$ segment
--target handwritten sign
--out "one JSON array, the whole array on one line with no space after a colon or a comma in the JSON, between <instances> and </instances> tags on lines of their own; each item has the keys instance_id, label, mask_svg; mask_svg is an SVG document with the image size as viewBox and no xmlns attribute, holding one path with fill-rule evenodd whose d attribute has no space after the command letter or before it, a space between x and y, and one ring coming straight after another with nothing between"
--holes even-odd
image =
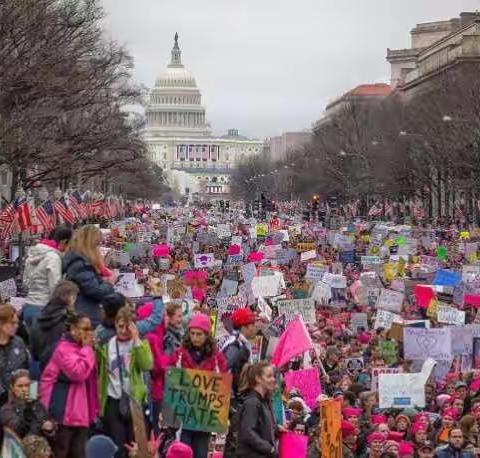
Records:
<instances>
[{"instance_id":1,"label":"handwritten sign","mask_svg":"<svg viewBox=\"0 0 480 458\"><path fill-rule=\"evenodd\" d=\"M314 250L316 249L316 245L315 242L300 242L296 244L295 249L299 252L301 253Z\"/></svg>"},{"instance_id":2,"label":"handwritten sign","mask_svg":"<svg viewBox=\"0 0 480 458\"><path fill-rule=\"evenodd\" d=\"M302 252L300 258L301 262L307 261L311 259L315 259L317 255L316 250L308 250L310 251Z\"/></svg>"},{"instance_id":3,"label":"handwritten sign","mask_svg":"<svg viewBox=\"0 0 480 458\"><path fill-rule=\"evenodd\" d=\"M332 297L332 293L330 285L321 281L320 281L316 283L314 290L312 294L312 298L316 301L322 303L328 303Z\"/></svg>"},{"instance_id":4,"label":"handwritten sign","mask_svg":"<svg viewBox=\"0 0 480 458\"><path fill-rule=\"evenodd\" d=\"M247 298L243 295L239 294L234 296L227 296L216 299L217 306L221 316L225 313L231 313L235 310L239 308L244 307L247 303Z\"/></svg>"},{"instance_id":5,"label":"handwritten sign","mask_svg":"<svg viewBox=\"0 0 480 458\"><path fill-rule=\"evenodd\" d=\"M430 329L422 328L404 327L404 354L406 359L419 360L424 360L429 357L439 361L451 359L452 354L451 347L451 338L449 328L434 328Z\"/></svg>"},{"instance_id":6,"label":"handwritten sign","mask_svg":"<svg viewBox=\"0 0 480 458\"><path fill-rule=\"evenodd\" d=\"M162 412L164 420L169 426L178 428L181 424L184 429L195 431L212 432L224 432L228 430L228 423L232 378L231 374L191 369L170 368L167 372Z\"/></svg>"},{"instance_id":7,"label":"handwritten sign","mask_svg":"<svg viewBox=\"0 0 480 458\"><path fill-rule=\"evenodd\" d=\"M300 314L302 316L305 323L316 323L314 300L311 298L307 298L305 299L283 300L277 302L276 305L277 305L279 314L285 314L287 322L293 320L296 316Z\"/></svg>"},{"instance_id":8,"label":"handwritten sign","mask_svg":"<svg viewBox=\"0 0 480 458\"><path fill-rule=\"evenodd\" d=\"M340 401L332 400L321 401L320 408L320 438L321 456L327 458L343 458L342 445L341 423L342 419L341 410L341 405Z\"/></svg>"},{"instance_id":9,"label":"handwritten sign","mask_svg":"<svg viewBox=\"0 0 480 458\"><path fill-rule=\"evenodd\" d=\"M375 264L381 264L382 262L379 256L361 256L361 263L362 265Z\"/></svg>"},{"instance_id":10,"label":"handwritten sign","mask_svg":"<svg viewBox=\"0 0 480 458\"><path fill-rule=\"evenodd\" d=\"M366 313L352 313L351 316L351 326L356 335L357 334L360 327L361 328L368 329L368 318Z\"/></svg>"},{"instance_id":11,"label":"handwritten sign","mask_svg":"<svg viewBox=\"0 0 480 458\"><path fill-rule=\"evenodd\" d=\"M404 299L404 293L387 289L382 288L380 292L380 295L377 302L377 308L390 311L395 313L399 313L402 311L402 307Z\"/></svg>"},{"instance_id":12,"label":"handwritten sign","mask_svg":"<svg viewBox=\"0 0 480 458\"><path fill-rule=\"evenodd\" d=\"M400 368L379 367L375 367L371 369L371 390L374 391L378 391L378 380L380 375L383 374L396 374L400 373Z\"/></svg>"},{"instance_id":13,"label":"handwritten sign","mask_svg":"<svg viewBox=\"0 0 480 458\"><path fill-rule=\"evenodd\" d=\"M307 270L305 276L305 278L309 280L313 280L317 281L322 279L326 271L328 271L328 267L326 266L311 263L307 265Z\"/></svg>"},{"instance_id":14,"label":"handwritten sign","mask_svg":"<svg viewBox=\"0 0 480 458\"><path fill-rule=\"evenodd\" d=\"M242 266L241 267L241 272L245 283L249 284L257 274L257 270L255 264L251 262Z\"/></svg>"},{"instance_id":15,"label":"handwritten sign","mask_svg":"<svg viewBox=\"0 0 480 458\"><path fill-rule=\"evenodd\" d=\"M311 409L315 408L317 403L316 400L321 393L322 393L318 368L314 367L296 371L289 371L284 376L284 381L288 392L293 388L295 388L299 391L306 403Z\"/></svg>"},{"instance_id":16,"label":"handwritten sign","mask_svg":"<svg viewBox=\"0 0 480 458\"><path fill-rule=\"evenodd\" d=\"M424 386L425 382L422 377L421 373L401 373L397 374L381 374L379 377L379 408L404 408L425 407L425 391Z\"/></svg>"},{"instance_id":17,"label":"handwritten sign","mask_svg":"<svg viewBox=\"0 0 480 458\"><path fill-rule=\"evenodd\" d=\"M119 275L119 279L115 286L115 291L122 294L127 297L138 297L142 296L142 292L138 284L134 273L124 273Z\"/></svg>"},{"instance_id":18,"label":"handwritten sign","mask_svg":"<svg viewBox=\"0 0 480 458\"><path fill-rule=\"evenodd\" d=\"M462 311L450 306L438 304L437 309L437 319L439 323L454 324L452 325L463 326L465 323L465 311Z\"/></svg>"},{"instance_id":19,"label":"handwritten sign","mask_svg":"<svg viewBox=\"0 0 480 458\"><path fill-rule=\"evenodd\" d=\"M266 297L271 297L276 296L280 293L281 289L281 281L282 277L274 275L269 276L254 277L251 284L252 290L254 297L258 298L259 296Z\"/></svg>"}]
</instances>

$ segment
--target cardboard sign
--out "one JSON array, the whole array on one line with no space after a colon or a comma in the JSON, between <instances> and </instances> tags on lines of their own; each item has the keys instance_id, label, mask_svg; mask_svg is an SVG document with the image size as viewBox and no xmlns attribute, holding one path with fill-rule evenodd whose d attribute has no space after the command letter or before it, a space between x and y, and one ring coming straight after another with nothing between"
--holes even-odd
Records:
<instances>
[{"instance_id":1,"label":"cardboard sign","mask_svg":"<svg viewBox=\"0 0 480 458\"><path fill-rule=\"evenodd\" d=\"M320 408L320 438L321 456L327 458L343 458L342 445L342 441L341 424L342 420L341 409L341 402L334 400L321 401Z\"/></svg>"},{"instance_id":2,"label":"cardboard sign","mask_svg":"<svg viewBox=\"0 0 480 458\"><path fill-rule=\"evenodd\" d=\"M296 315L301 315L305 323L315 323L316 321L314 300L311 297L306 299L302 299L286 300L277 301L276 305L277 305L279 314L285 314L287 322L289 322L294 319Z\"/></svg>"},{"instance_id":3,"label":"cardboard sign","mask_svg":"<svg viewBox=\"0 0 480 458\"><path fill-rule=\"evenodd\" d=\"M280 293L281 289L281 281L282 277L274 275L269 276L257 277L253 278L251 285L254 297L258 298L259 296L264 297L271 297L276 296Z\"/></svg>"},{"instance_id":4,"label":"cardboard sign","mask_svg":"<svg viewBox=\"0 0 480 458\"><path fill-rule=\"evenodd\" d=\"M388 289L381 289L379 297L377 303L377 308L390 311L390 312L399 313L402 311L402 307L404 299L404 294L401 292L395 291Z\"/></svg>"},{"instance_id":5,"label":"cardboard sign","mask_svg":"<svg viewBox=\"0 0 480 458\"><path fill-rule=\"evenodd\" d=\"M214 253L204 253L202 254L195 254L194 257L194 264L195 268L209 268L213 267L215 260Z\"/></svg>"},{"instance_id":6,"label":"cardboard sign","mask_svg":"<svg viewBox=\"0 0 480 458\"><path fill-rule=\"evenodd\" d=\"M164 420L169 426L177 428L181 426L185 429L193 431L214 432L224 432L228 430L228 425L232 378L232 374L190 369L170 368L167 373L165 382L164 401L162 407L162 413Z\"/></svg>"},{"instance_id":7,"label":"cardboard sign","mask_svg":"<svg viewBox=\"0 0 480 458\"><path fill-rule=\"evenodd\" d=\"M465 312L449 306L448 305L438 304L437 309L437 319L439 323L452 324L458 326L463 326L465 323Z\"/></svg>"},{"instance_id":8,"label":"cardboard sign","mask_svg":"<svg viewBox=\"0 0 480 458\"><path fill-rule=\"evenodd\" d=\"M322 392L320 381L320 374L318 368L314 367L301 370L287 372L284 376L284 379L287 391L295 388L299 391L306 403L311 409L315 409L317 403L316 400Z\"/></svg>"},{"instance_id":9,"label":"cardboard sign","mask_svg":"<svg viewBox=\"0 0 480 458\"><path fill-rule=\"evenodd\" d=\"M311 263L307 265L307 270L305 275L305 279L317 281L322 279L326 271L327 272L329 267L325 266Z\"/></svg>"},{"instance_id":10,"label":"cardboard sign","mask_svg":"<svg viewBox=\"0 0 480 458\"><path fill-rule=\"evenodd\" d=\"M419 360L425 360L430 357L436 360L449 360L452 356L450 331L449 328L434 328L430 329L406 327L404 330L404 355L406 359Z\"/></svg>"},{"instance_id":11,"label":"cardboard sign","mask_svg":"<svg viewBox=\"0 0 480 458\"><path fill-rule=\"evenodd\" d=\"M330 285L321 281L320 281L316 283L316 284L312 294L312 298L316 301L320 303L323 303L328 304L328 303L332 297L332 293Z\"/></svg>"},{"instance_id":12,"label":"cardboard sign","mask_svg":"<svg viewBox=\"0 0 480 458\"><path fill-rule=\"evenodd\" d=\"M314 250L316 249L316 244L313 242L299 242L301 243L297 243L295 247L296 251L301 253Z\"/></svg>"}]
</instances>

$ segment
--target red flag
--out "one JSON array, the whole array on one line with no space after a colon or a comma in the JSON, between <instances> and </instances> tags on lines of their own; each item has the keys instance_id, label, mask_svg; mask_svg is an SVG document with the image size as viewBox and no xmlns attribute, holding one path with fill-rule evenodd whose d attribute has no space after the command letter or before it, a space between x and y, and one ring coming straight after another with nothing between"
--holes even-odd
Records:
<instances>
[{"instance_id":1,"label":"red flag","mask_svg":"<svg viewBox=\"0 0 480 458\"><path fill-rule=\"evenodd\" d=\"M56 211L63 219L66 223L73 224L75 221L75 217L67 206L63 197L56 202L55 201L54 207Z\"/></svg>"},{"instance_id":2,"label":"red flag","mask_svg":"<svg viewBox=\"0 0 480 458\"><path fill-rule=\"evenodd\" d=\"M290 322L284 332L279 339L272 355L272 364L278 367L282 367L295 357L302 354L313 347L312 341L304 323L301 317L298 317Z\"/></svg>"},{"instance_id":3,"label":"red flag","mask_svg":"<svg viewBox=\"0 0 480 458\"><path fill-rule=\"evenodd\" d=\"M18 219L19 226L21 231L28 230L32 225L30 210L28 203L26 198L22 197L18 197L15 202L14 205Z\"/></svg>"}]
</instances>

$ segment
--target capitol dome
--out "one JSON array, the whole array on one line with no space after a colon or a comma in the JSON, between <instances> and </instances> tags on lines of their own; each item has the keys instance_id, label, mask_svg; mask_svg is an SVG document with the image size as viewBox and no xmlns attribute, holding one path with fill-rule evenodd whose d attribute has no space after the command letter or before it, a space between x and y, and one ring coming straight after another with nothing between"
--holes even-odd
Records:
<instances>
[{"instance_id":1,"label":"capitol dome","mask_svg":"<svg viewBox=\"0 0 480 458\"><path fill-rule=\"evenodd\" d=\"M195 78L183 65L181 59L181 52L178 42L178 34L175 34L174 43L171 54L171 60L169 65L156 81L154 87L151 91L148 105L146 109L146 116L149 135L154 136L207 136L211 134L209 127L206 121L206 113L202 103L201 94L196 84Z\"/></svg>"}]
</instances>

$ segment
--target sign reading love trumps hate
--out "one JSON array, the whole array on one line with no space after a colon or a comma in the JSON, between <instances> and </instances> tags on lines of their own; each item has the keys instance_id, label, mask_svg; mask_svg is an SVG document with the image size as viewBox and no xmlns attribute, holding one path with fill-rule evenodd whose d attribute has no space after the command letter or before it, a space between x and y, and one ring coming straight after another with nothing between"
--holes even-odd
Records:
<instances>
[{"instance_id":1,"label":"sign reading love trumps hate","mask_svg":"<svg viewBox=\"0 0 480 458\"><path fill-rule=\"evenodd\" d=\"M228 430L228 422L232 381L232 374L190 369L170 368L167 373L162 410L162 414L165 421L171 427L182 427L187 430L209 432L224 432Z\"/></svg>"}]
</instances>

